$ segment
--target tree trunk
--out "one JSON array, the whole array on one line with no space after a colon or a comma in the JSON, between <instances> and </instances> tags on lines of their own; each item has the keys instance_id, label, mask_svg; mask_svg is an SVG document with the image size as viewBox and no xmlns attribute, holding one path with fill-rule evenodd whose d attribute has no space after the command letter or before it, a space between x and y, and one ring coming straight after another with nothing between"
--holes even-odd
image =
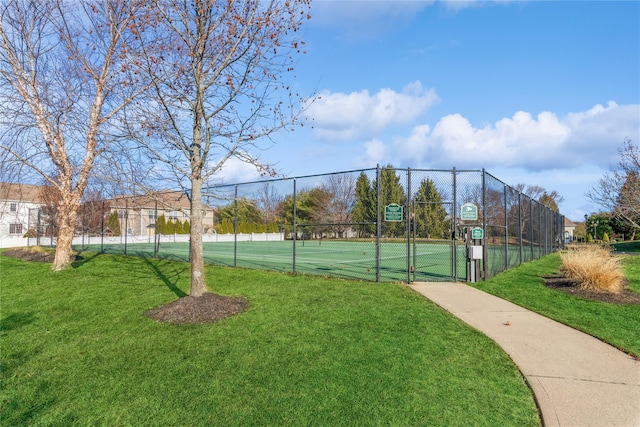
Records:
<instances>
[{"instance_id":1,"label":"tree trunk","mask_svg":"<svg viewBox=\"0 0 640 427\"><path fill-rule=\"evenodd\" d=\"M77 211L79 204L75 195L69 198L63 198L60 202L58 213L58 230L55 255L54 261L52 267L52 271L59 271L67 267L71 264L72 250L72 243L75 231L75 227L77 216Z\"/></svg>"},{"instance_id":2,"label":"tree trunk","mask_svg":"<svg viewBox=\"0 0 640 427\"><path fill-rule=\"evenodd\" d=\"M202 180L198 179L192 179L191 198L191 217L190 240L191 266L191 277L190 296L195 297L199 297L207 292L205 280L203 250L202 234L203 226L202 187Z\"/></svg>"}]
</instances>

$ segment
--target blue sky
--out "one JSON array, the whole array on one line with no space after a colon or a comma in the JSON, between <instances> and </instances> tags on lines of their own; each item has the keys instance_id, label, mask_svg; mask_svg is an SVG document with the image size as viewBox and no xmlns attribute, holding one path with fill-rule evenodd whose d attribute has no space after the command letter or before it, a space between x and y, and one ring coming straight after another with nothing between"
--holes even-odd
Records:
<instances>
[{"instance_id":1,"label":"blue sky","mask_svg":"<svg viewBox=\"0 0 640 427\"><path fill-rule=\"evenodd\" d=\"M558 191L566 200L559 207L568 218L579 221L585 214L601 210L585 198L585 194L618 158L617 149L626 137L640 144L640 1L512 1L479 2L318 1L312 4L312 17L303 30L307 53L299 58L294 83L301 93L321 95L307 110L309 126L275 137L276 144L261 154L263 162L275 163L281 174L292 176L375 167L377 163L402 167L444 169L483 168L510 185L524 183ZM252 170L237 164L227 166L225 181L238 182L257 178Z\"/></svg>"}]
</instances>

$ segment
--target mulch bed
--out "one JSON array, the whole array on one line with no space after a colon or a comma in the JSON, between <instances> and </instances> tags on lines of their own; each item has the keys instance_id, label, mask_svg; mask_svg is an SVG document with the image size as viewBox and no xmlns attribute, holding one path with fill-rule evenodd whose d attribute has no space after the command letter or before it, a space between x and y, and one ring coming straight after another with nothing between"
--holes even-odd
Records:
<instances>
[{"instance_id":1,"label":"mulch bed","mask_svg":"<svg viewBox=\"0 0 640 427\"><path fill-rule=\"evenodd\" d=\"M248 301L240 297L228 297L210 293L206 293L199 297L186 296L172 302L145 312L146 316L161 322L177 324L193 324L208 323L223 319L240 313L246 311L248 307Z\"/></svg>"},{"instance_id":2,"label":"mulch bed","mask_svg":"<svg viewBox=\"0 0 640 427\"><path fill-rule=\"evenodd\" d=\"M620 293L616 294L608 292L598 292L581 289L577 286L577 282L562 275L542 276L545 281L545 286L552 289L585 299L594 300L608 303L626 305L640 305L640 293L634 292L625 287Z\"/></svg>"},{"instance_id":3,"label":"mulch bed","mask_svg":"<svg viewBox=\"0 0 640 427\"><path fill-rule=\"evenodd\" d=\"M2 253L5 256L20 259L27 261L36 262L46 262L50 263L54 262L55 254L52 252L35 251L27 249L10 249Z\"/></svg>"}]
</instances>

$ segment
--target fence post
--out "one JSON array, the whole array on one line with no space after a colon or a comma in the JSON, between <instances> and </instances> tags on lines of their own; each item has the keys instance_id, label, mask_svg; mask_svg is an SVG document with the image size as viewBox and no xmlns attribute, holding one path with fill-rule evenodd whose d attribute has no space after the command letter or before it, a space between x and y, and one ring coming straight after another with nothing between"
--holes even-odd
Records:
<instances>
[{"instance_id":1,"label":"fence post","mask_svg":"<svg viewBox=\"0 0 640 427\"><path fill-rule=\"evenodd\" d=\"M550 208L546 207L545 224L545 255L551 253L550 246L552 242L550 241L551 239L550 233L551 231L551 226L550 222L551 218L551 212L552 212Z\"/></svg>"},{"instance_id":2,"label":"fence post","mask_svg":"<svg viewBox=\"0 0 640 427\"><path fill-rule=\"evenodd\" d=\"M297 182L294 177L293 184L293 234L292 239L293 246L292 271L295 275L296 271L296 252L297 230L297 187L296 189Z\"/></svg>"},{"instance_id":3,"label":"fence post","mask_svg":"<svg viewBox=\"0 0 640 427\"><path fill-rule=\"evenodd\" d=\"M458 228L457 219L457 175L456 168L453 166L452 173L453 196L452 205L452 235L451 237L453 241L452 266L452 275L456 283L458 280L458 264L457 260L458 256L457 243L457 226Z\"/></svg>"},{"instance_id":4,"label":"fence post","mask_svg":"<svg viewBox=\"0 0 640 427\"><path fill-rule=\"evenodd\" d=\"M533 200L529 197L527 195L529 202L529 220L530 218L529 225L530 231L529 235L530 245L530 252L531 256L530 261L534 259L534 255L533 236L533 204Z\"/></svg>"},{"instance_id":5,"label":"fence post","mask_svg":"<svg viewBox=\"0 0 640 427\"><path fill-rule=\"evenodd\" d=\"M538 241L539 246L538 255L537 259L541 258L544 251L542 235L543 229L543 211L542 206L543 205L539 204L538 213L539 220Z\"/></svg>"},{"instance_id":6,"label":"fence post","mask_svg":"<svg viewBox=\"0 0 640 427\"><path fill-rule=\"evenodd\" d=\"M523 247L522 243L523 238L522 221L522 204L521 206L522 199L522 195L519 191L518 194L518 221L519 255L519 260L518 265L522 264L523 262Z\"/></svg>"},{"instance_id":7,"label":"fence post","mask_svg":"<svg viewBox=\"0 0 640 427\"><path fill-rule=\"evenodd\" d=\"M81 221L80 226L81 224L81 234L82 232L81 239L81 250L84 251L85 247L84 240L85 234L84 227L85 217L84 208L80 215ZM75 232L77 228L74 228L74 238L75 236Z\"/></svg>"},{"instance_id":8,"label":"fence post","mask_svg":"<svg viewBox=\"0 0 640 427\"><path fill-rule=\"evenodd\" d=\"M50 212L48 216L49 217L49 221L50 237L50 247L53 247L54 237L54 225L55 221L52 214Z\"/></svg>"},{"instance_id":9,"label":"fence post","mask_svg":"<svg viewBox=\"0 0 640 427\"><path fill-rule=\"evenodd\" d=\"M486 172L483 167L482 172L482 226L484 233L489 234L487 233L486 212ZM485 238L483 242L483 246L482 275L485 280L488 279L488 268L489 264L488 253L488 249Z\"/></svg>"},{"instance_id":10,"label":"fence post","mask_svg":"<svg viewBox=\"0 0 640 427\"><path fill-rule=\"evenodd\" d=\"M504 210L505 216L504 220L505 230L505 270L509 269L509 241L508 243L509 238L508 217L508 211L507 213L508 206L507 191L507 187L503 182L504 205Z\"/></svg>"},{"instance_id":11,"label":"fence post","mask_svg":"<svg viewBox=\"0 0 640 427\"><path fill-rule=\"evenodd\" d=\"M411 221L410 210L411 188L411 172L410 168L407 168L407 194L405 199L405 203L406 239L406 250L407 255L406 262L407 266L406 270L407 278L407 284L411 283L411 256L410 237Z\"/></svg>"},{"instance_id":12,"label":"fence post","mask_svg":"<svg viewBox=\"0 0 640 427\"><path fill-rule=\"evenodd\" d=\"M37 246L40 246L40 230L41 224L40 226L41 216L41 210L42 209L38 208L37 212L37 216L36 235L36 242Z\"/></svg>"},{"instance_id":13,"label":"fence post","mask_svg":"<svg viewBox=\"0 0 640 427\"><path fill-rule=\"evenodd\" d=\"M159 243L158 229L157 225L158 219L158 203L157 198L156 198L154 206L154 258L157 258L157 255Z\"/></svg>"},{"instance_id":14,"label":"fence post","mask_svg":"<svg viewBox=\"0 0 640 427\"><path fill-rule=\"evenodd\" d=\"M128 199L125 199L125 232L124 251L125 256L127 253L128 230Z\"/></svg>"},{"instance_id":15,"label":"fence post","mask_svg":"<svg viewBox=\"0 0 640 427\"><path fill-rule=\"evenodd\" d=\"M101 249L100 253L104 253L104 219L105 211L104 207L105 203L103 199L102 201L101 214Z\"/></svg>"},{"instance_id":16,"label":"fence post","mask_svg":"<svg viewBox=\"0 0 640 427\"><path fill-rule=\"evenodd\" d=\"M238 221L238 185L234 185L234 221L233 225L234 235L234 259L233 264L235 268L237 265L237 253Z\"/></svg>"},{"instance_id":17,"label":"fence post","mask_svg":"<svg viewBox=\"0 0 640 427\"><path fill-rule=\"evenodd\" d=\"M381 173L380 166L381 165L377 164L376 169L376 209L377 213L376 228L376 282L380 282L381 278L381 241L380 243L382 229L381 224L381 207L380 203L381 199Z\"/></svg>"}]
</instances>

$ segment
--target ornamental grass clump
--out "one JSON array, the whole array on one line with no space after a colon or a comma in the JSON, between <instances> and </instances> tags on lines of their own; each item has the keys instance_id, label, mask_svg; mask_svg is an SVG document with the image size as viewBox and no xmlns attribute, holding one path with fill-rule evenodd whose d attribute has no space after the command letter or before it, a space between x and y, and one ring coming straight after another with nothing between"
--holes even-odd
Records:
<instances>
[{"instance_id":1,"label":"ornamental grass clump","mask_svg":"<svg viewBox=\"0 0 640 427\"><path fill-rule=\"evenodd\" d=\"M578 288L592 291L618 293L622 291L625 281L625 277L620 263L620 259L612 254L611 251L604 247L596 245L589 245L569 249L567 252L560 254L562 263L560 269L563 274L567 277L576 280Z\"/></svg>"}]
</instances>

